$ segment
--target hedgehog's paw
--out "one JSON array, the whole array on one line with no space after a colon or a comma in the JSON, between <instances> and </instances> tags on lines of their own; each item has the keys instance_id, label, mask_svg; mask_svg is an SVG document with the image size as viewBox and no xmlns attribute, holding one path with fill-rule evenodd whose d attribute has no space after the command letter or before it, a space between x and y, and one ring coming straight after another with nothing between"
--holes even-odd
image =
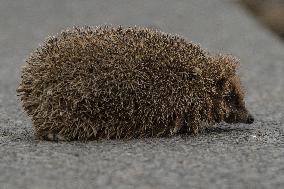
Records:
<instances>
[{"instance_id":1,"label":"hedgehog's paw","mask_svg":"<svg viewBox=\"0 0 284 189\"><path fill-rule=\"evenodd\" d=\"M56 141L54 142L63 141L68 141L68 139L59 134L55 133L46 133L46 134L40 137L40 139L51 141Z\"/></svg>"},{"instance_id":2,"label":"hedgehog's paw","mask_svg":"<svg viewBox=\"0 0 284 189\"><path fill-rule=\"evenodd\" d=\"M197 136L199 134L200 130L200 129L199 125L195 125L197 124L191 126L191 133L195 136Z\"/></svg>"}]
</instances>

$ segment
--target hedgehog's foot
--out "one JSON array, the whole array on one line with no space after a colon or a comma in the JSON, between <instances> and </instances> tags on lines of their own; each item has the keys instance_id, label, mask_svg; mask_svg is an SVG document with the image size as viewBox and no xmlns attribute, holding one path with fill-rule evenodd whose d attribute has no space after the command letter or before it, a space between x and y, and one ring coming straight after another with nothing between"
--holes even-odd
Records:
<instances>
[{"instance_id":1,"label":"hedgehog's foot","mask_svg":"<svg viewBox=\"0 0 284 189\"><path fill-rule=\"evenodd\" d=\"M191 133L196 136L197 134L198 136L199 130L199 126L195 125L194 124L191 128Z\"/></svg>"},{"instance_id":2,"label":"hedgehog's foot","mask_svg":"<svg viewBox=\"0 0 284 189\"><path fill-rule=\"evenodd\" d=\"M55 141L55 142L62 141L68 141L68 139L57 133L47 133L43 135L38 138L42 140Z\"/></svg>"},{"instance_id":3,"label":"hedgehog's foot","mask_svg":"<svg viewBox=\"0 0 284 189\"><path fill-rule=\"evenodd\" d=\"M205 123L201 121L197 120L193 120L195 121L191 122L190 127L190 133L194 135L195 136L196 136L201 133L203 133L201 132L205 129L204 128Z\"/></svg>"}]
</instances>

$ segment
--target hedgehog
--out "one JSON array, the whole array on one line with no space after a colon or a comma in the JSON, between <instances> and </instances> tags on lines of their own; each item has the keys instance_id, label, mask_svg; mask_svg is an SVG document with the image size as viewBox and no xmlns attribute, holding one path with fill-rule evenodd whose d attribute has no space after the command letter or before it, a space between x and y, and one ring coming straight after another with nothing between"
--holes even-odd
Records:
<instances>
[{"instance_id":1,"label":"hedgehog","mask_svg":"<svg viewBox=\"0 0 284 189\"><path fill-rule=\"evenodd\" d=\"M140 27L104 26L93 27L85 26L65 30L55 36L49 38L27 58L26 63L22 69L21 81L17 89L23 108L31 118L36 138L44 140L67 140L126 139L148 137L165 137L183 133L196 135L205 129L220 122L253 124L254 118L246 108L244 98L244 89L236 72L239 64L238 60L230 55L213 55L204 50L200 46L188 41L181 36L168 34L157 30Z\"/></svg>"}]
</instances>

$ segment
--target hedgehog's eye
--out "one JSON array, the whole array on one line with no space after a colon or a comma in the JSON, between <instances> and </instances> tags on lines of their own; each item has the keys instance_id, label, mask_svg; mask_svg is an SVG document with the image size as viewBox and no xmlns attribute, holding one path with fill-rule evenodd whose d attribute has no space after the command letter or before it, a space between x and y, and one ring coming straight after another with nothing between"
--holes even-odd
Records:
<instances>
[{"instance_id":1,"label":"hedgehog's eye","mask_svg":"<svg viewBox=\"0 0 284 189\"><path fill-rule=\"evenodd\" d=\"M216 82L216 86L221 89L223 89L225 85L226 81L223 77L222 79L221 79Z\"/></svg>"},{"instance_id":2,"label":"hedgehog's eye","mask_svg":"<svg viewBox=\"0 0 284 189\"><path fill-rule=\"evenodd\" d=\"M225 100L231 105L233 105L238 106L239 105L239 101L238 97L235 93L231 92L229 94L225 96Z\"/></svg>"}]
</instances>

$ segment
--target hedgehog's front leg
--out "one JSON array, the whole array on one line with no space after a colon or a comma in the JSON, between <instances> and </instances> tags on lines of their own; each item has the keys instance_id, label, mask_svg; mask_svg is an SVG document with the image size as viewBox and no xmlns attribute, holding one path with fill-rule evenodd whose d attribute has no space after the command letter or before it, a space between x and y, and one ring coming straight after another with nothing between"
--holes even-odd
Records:
<instances>
[{"instance_id":1,"label":"hedgehog's front leg","mask_svg":"<svg viewBox=\"0 0 284 189\"><path fill-rule=\"evenodd\" d=\"M174 119L172 125L173 123L173 128L170 130L170 134L173 135L178 134L176 133L180 133L179 132L183 126L183 121L182 123L183 118L182 115L178 114L177 113L175 117L174 115Z\"/></svg>"},{"instance_id":2,"label":"hedgehog's front leg","mask_svg":"<svg viewBox=\"0 0 284 189\"><path fill-rule=\"evenodd\" d=\"M199 114L195 112L190 112L192 113L187 114L183 117L185 117L185 122L183 127L181 131L181 133L190 133L194 135L197 135L199 133L201 125L200 122L199 118Z\"/></svg>"},{"instance_id":3,"label":"hedgehog's front leg","mask_svg":"<svg viewBox=\"0 0 284 189\"><path fill-rule=\"evenodd\" d=\"M197 122L192 122L190 128L192 129L190 129L192 134L196 136L199 132L200 128L200 124Z\"/></svg>"}]
</instances>

